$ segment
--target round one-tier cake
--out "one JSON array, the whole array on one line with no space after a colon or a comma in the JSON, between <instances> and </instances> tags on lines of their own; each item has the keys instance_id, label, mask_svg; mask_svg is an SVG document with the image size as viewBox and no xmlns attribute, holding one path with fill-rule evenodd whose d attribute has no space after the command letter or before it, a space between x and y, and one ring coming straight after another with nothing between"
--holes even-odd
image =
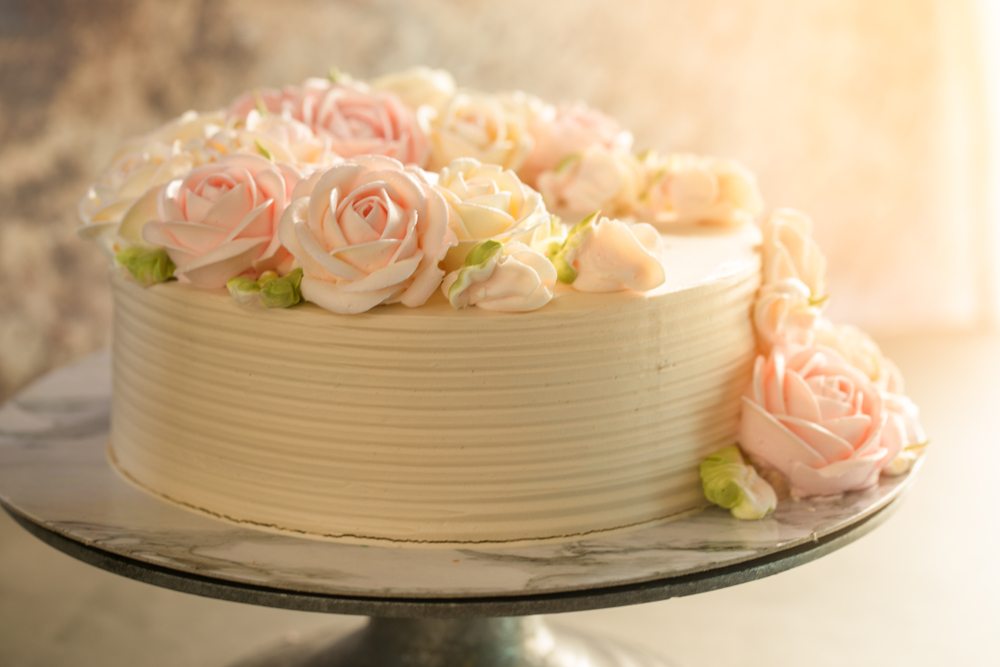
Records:
<instances>
[{"instance_id":1,"label":"round one-tier cake","mask_svg":"<svg viewBox=\"0 0 1000 667\"><path fill-rule=\"evenodd\" d=\"M743 392L749 382L756 350L750 312L760 280L759 229L747 225L733 229L704 228L664 236L666 284L648 293L587 294L563 288L544 309L522 314L495 313L476 308L454 310L439 293L422 307L382 306L360 315L335 315L308 303L289 310L240 307L224 290L200 290L175 281L144 288L115 275L114 384L110 456L117 469L134 483L177 504L232 521L323 538L426 544L482 543L564 538L656 522L704 505L697 465L707 454L735 442Z\"/></svg>"}]
</instances>

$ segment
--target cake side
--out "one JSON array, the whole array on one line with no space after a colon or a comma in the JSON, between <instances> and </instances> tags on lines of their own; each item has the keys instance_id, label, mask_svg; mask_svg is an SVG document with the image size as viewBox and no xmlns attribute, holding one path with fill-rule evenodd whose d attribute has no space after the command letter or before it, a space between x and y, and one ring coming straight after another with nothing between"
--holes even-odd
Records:
<instances>
[{"instance_id":1,"label":"cake side","mask_svg":"<svg viewBox=\"0 0 1000 667\"><path fill-rule=\"evenodd\" d=\"M719 234L665 237L669 282L655 292L601 295L561 292L546 309L514 316L474 309L454 310L439 296L418 309L387 305L362 315L338 316L309 305L274 311L241 308L224 294L170 282L145 289L115 276L114 396L110 450L119 469L139 485L181 504L229 519L321 537L436 543L498 542L567 537L655 521L702 505L697 467L706 454L733 442L756 348L750 314L760 275L755 228Z\"/></svg>"}]
</instances>

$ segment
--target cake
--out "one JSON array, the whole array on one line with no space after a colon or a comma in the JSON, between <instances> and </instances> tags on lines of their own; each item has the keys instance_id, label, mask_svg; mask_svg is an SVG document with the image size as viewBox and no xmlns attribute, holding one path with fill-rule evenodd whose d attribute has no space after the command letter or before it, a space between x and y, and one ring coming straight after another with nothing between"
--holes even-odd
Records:
<instances>
[{"instance_id":1,"label":"cake","mask_svg":"<svg viewBox=\"0 0 1000 667\"><path fill-rule=\"evenodd\" d=\"M112 258L114 391L108 459L129 482L172 503L228 521L323 539L410 545L499 544L573 538L664 521L715 502L748 519L768 514L781 494L799 497L867 488L884 472L903 472L925 440L895 372L868 337L823 319L823 262L804 215L779 209L757 228L761 204L752 173L732 160L686 155L634 154L630 136L604 115L578 104L555 107L519 92L494 96L456 89L448 74L419 68L364 84L339 75L277 90L252 91L219 113L191 114L128 144L81 203L82 235L97 240ZM744 452L728 453L739 439Z\"/></svg>"}]
</instances>

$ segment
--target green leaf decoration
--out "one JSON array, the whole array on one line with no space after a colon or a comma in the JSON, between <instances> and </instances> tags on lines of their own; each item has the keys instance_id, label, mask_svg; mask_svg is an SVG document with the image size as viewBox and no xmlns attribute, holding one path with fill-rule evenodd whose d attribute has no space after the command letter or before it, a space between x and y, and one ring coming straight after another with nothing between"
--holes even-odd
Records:
<instances>
[{"instance_id":1,"label":"green leaf decoration","mask_svg":"<svg viewBox=\"0 0 1000 667\"><path fill-rule=\"evenodd\" d=\"M258 140L260 139L255 139L254 142L257 149L260 154L267 159L272 162L274 162L274 157L272 153Z\"/></svg>"},{"instance_id":2,"label":"green leaf decoration","mask_svg":"<svg viewBox=\"0 0 1000 667\"><path fill-rule=\"evenodd\" d=\"M808 302L809 307L818 307L823 308L829 300L831 296L830 294L826 294L821 296L814 296L810 295Z\"/></svg>"},{"instance_id":3,"label":"green leaf decoration","mask_svg":"<svg viewBox=\"0 0 1000 667\"><path fill-rule=\"evenodd\" d=\"M561 159L556 165L553 170L556 173L560 173L582 157L582 153L573 153Z\"/></svg>"},{"instance_id":4,"label":"green leaf decoration","mask_svg":"<svg viewBox=\"0 0 1000 667\"><path fill-rule=\"evenodd\" d=\"M704 494L709 501L724 508L729 509L735 518L749 520L763 518L777 507L777 496L773 488L762 478L758 475L753 467L745 463L741 452L737 446L729 446L709 455L700 465L700 472Z\"/></svg>"},{"instance_id":5,"label":"green leaf decoration","mask_svg":"<svg viewBox=\"0 0 1000 667\"><path fill-rule=\"evenodd\" d=\"M167 281L173 278L176 267L164 248L146 248L138 246L134 246L118 252L115 256L115 264L126 269L137 283L146 286Z\"/></svg>"},{"instance_id":6,"label":"green leaf decoration","mask_svg":"<svg viewBox=\"0 0 1000 667\"><path fill-rule=\"evenodd\" d=\"M482 264L502 251L503 245L501 242L490 239L475 246L466 257L465 262L465 266L470 267Z\"/></svg>"},{"instance_id":7,"label":"green leaf decoration","mask_svg":"<svg viewBox=\"0 0 1000 667\"><path fill-rule=\"evenodd\" d=\"M227 281L227 287L233 299L242 305L252 307L285 308L298 304L302 300L301 293L302 269L298 268L283 277L274 272L270 271L263 273L257 281L246 277L236 277Z\"/></svg>"},{"instance_id":8,"label":"green leaf decoration","mask_svg":"<svg viewBox=\"0 0 1000 667\"><path fill-rule=\"evenodd\" d=\"M263 116L267 116L269 112L261 94L258 89L253 89L251 93L256 105L257 111Z\"/></svg>"},{"instance_id":9,"label":"green leaf decoration","mask_svg":"<svg viewBox=\"0 0 1000 667\"><path fill-rule=\"evenodd\" d=\"M300 268L294 270L284 277L276 277L265 281L261 282L260 297L262 305L269 308L286 308L299 303L302 299L300 287L304 271Z\"/></svg>"},{"instance_id":10,"label":"green leaf decoration","mask_svg":"<svg viewBox=\"0 0 1000 667\"><path fill-rule=\"evenodd\" d=\"M492 274L502 254L503 244L491 239L476 245L466 257L465 266L459 270L456 280L450 287L447 295L449 302L454 308L459 309L468 305L468 300L463 298L466 291L472 284L488 279Z\"/></svg>"},{"instance_id":11,"label":"green leaf decoration","mask_svg":"<svg viewBox=\"0 0 1000 667\"><path fill-rule=\"evenodd\" d=\"M600 216L600 211L596 211L582 220L571 228L565 241L561 243L557 242L550 243L547 252L547 256L556 268L558 281L564 284L572 284L576 278L577 272L573 265L577 251L593 228L594 222Z\"/></svg>"},{"instance_id":12,"label":"green leaf decoration","mask_svg":"<svg viewBox=\"0 0 1000 667\"><path fill-rule=\"evenodd\" d=\"M331 82L336 83L340 82L344 79L345 75L335 66L331 66L328 70L327 74L328 78Z\"/></svg>"}]
</instances>

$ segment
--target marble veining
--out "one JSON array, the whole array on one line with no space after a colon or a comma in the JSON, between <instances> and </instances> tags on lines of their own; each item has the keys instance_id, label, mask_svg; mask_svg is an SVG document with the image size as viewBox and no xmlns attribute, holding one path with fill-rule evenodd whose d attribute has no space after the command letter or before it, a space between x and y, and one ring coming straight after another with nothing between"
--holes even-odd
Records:
<instances>
[{"instance_id":1,"label":"marble veining","mask_svg":"<svg viewBox=\"0 0 1000 667\"><path fill-rule=\"evenodd\" d=\"M106 351L44 377L0 409L0 502L14 512L74 540L124 556L184 572L236 582L302 592L379 597L475 597L554 593L655 580L735 564L809 541L842 528L883 507L905 489L914 475L884 481L878 488L837 498L783 503L772 516L759 522L740 522L721 509L711 508L659 525L604 534L577 541L453 549L346 544L263 531L219 521L158 500L128 484L112 470L105 457L110 396L110 358Z\"/></svg>"}]
</instances>

